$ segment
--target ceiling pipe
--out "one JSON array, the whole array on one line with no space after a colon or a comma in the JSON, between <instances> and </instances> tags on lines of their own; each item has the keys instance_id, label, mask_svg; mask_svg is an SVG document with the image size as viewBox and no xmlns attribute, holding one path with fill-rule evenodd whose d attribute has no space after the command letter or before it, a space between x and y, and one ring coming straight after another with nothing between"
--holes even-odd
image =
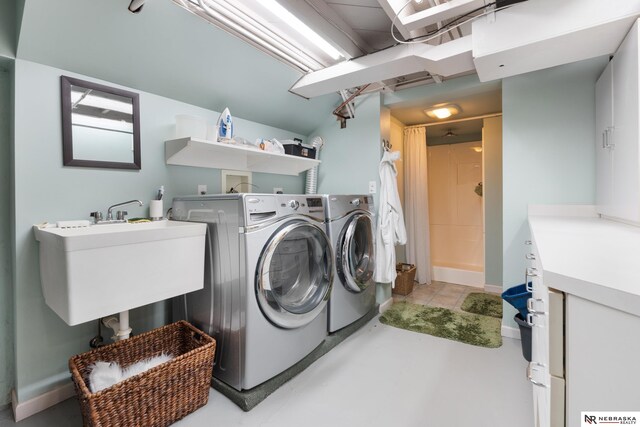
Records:
<instances>
[{"instance_id":1,"label":"ceiling pipe","mask_svg":"<svg viewBox=\"0 0 640 427\"><path fill-rule=\"evenodd\" d=\"M364 90L370 85L366 84L356 90L349 98L345 100L334 110L332 114L336 116L340 122L340 128L346 128L346 121L348 118L352 118L355 116L348 117L340 113L340 112L344 107L349 105L349 103L359 95Z\"/></svg>"}]
</instances>

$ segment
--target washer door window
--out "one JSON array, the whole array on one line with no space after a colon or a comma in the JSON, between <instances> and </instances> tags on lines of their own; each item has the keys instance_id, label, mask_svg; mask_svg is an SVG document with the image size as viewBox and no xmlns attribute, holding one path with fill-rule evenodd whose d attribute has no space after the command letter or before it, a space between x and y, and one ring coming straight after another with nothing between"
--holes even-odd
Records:
<instances>
[{"instance_id":1,"label":"washer door window","mask_svg":"<svg viewBox=\"0 0 640 427\"><path fill-rule=\"evenodd\" d=\"M372 282L372 278L374 270L374 243L372 221L371 216L364 214L356 214L346 225L339 241L337 260L337 269L338 275L347 290L357 293L364 291Z\"/></svg>"},{"instance_id":2,"label":"washer door window","mask_svg":"<svg viewBox=\"0 0 640 427\"><path fill-rule=\"evenodd\" d=\"M257 271L256 289L259 306L267 318L278 326L289 329L303 326L313 321L324 308L330 295L333 268L332 261L331 245L324 231L310 223L297 221L284 226L271 237L262 254Z\"/></svg>"}]
</instances>

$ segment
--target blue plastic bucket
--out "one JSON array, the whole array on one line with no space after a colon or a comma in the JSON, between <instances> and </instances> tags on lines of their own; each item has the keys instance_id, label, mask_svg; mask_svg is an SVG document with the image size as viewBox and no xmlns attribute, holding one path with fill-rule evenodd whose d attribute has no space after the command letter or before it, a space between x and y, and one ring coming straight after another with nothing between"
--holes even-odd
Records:
<instances>
[{"instance_id":1,"label":"blue plastic bucket","mask_svg":"<svg viewBox=\"0 0 640 427\"><path fill-rule=\"evenodd\" d=\"M527 300L532 296L531 292L527 291L525 283L517 286L512 287L502 293L501 297L507 302L517 309L524 319L526 319L528 313L527 306Z\"/></svg>"}]
</instances>

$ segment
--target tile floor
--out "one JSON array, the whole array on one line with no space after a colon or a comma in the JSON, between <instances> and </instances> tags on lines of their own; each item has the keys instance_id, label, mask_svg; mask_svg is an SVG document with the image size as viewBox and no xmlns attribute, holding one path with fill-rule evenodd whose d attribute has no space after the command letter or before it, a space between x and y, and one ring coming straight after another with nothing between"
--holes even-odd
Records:
<instances>
[{"instance_id":1,"label":"tile floor","mask_svg":"<svg viewBox=\"0 0 640 427\"><path fill-rule=\"evenodd\" d=\"M434 281L430 285L422 284L415 285L413 292L406 296L393 294L393 298L394 302L401 301L406 301L412 303L447 308L455 310L459 310L466 297L473 292L484 292L482 288L478 288L442 282Z\"/></svg>"},{"instance_id":2,"label":"tile floor","mask_svg":"<svg viewBox=\"0 0 640 427\"><path fill-rule=\"evenodd\" d=\"M211 388L209 404L174 425L188 427L208 426L313 427L379 427L491 427L533 427L532 389L525 377L526 361L522 358L519 340L504 338L502 347L495 349L482 348L395 328L382 324L375 318L269 397L247 414ZM62 427L82 425L78 405L73 398L16 424L7 411L0 411L0 427ZM465 292L443 285L440 289L420 288L409 298L441 304L445 301L457 305Z\"/></svg>"}]
</instances>

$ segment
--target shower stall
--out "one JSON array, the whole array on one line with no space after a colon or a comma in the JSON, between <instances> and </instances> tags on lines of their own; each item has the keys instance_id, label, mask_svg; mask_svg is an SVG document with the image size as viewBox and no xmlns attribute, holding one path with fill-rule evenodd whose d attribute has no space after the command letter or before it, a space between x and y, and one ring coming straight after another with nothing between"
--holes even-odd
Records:
<instances>
[{"instance_id":1,"label":"shower stall","mask_svg":"<svg viewBox=\"0 0 640 427\"><path fill-rule=\"evenodd\" d=\"M428 171L429 217L432 273L433 280L479 287L483 287L485 283L484 270L484 233L482 185L483 177L483 146L482 141L428 146Z\"/></svg>"}]
</instances>

